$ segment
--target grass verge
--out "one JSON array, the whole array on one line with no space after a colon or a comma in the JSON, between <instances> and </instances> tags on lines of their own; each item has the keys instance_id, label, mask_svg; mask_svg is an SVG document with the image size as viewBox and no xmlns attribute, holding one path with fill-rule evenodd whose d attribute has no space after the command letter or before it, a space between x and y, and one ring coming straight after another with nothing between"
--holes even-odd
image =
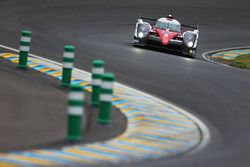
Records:
<instances>
[{"instance_id":1,"label":"grass verge","mask_svg":"<svg viewBox=\"0 0 250 167\"><path fill-rule=\"evenodd\" d=\"M233 60L232 60L230 65L234 67L236 67L246 69L250 69L250 54L243 54L245 55L241 55L237 57Z\"/></svg>"},{"instance_id":2,"label":"grass verge","mask_svg":"<svg viewBox=\"0 0 250 167\"><path fill-rule=\"evenodd\" d=\"M223 57L215 57L217 58L210 57L210 59L218 62L224 64L235 67L245 69L250 69L250 54L244 54L242 55L241 55L237 57L236 58L231 60L223 59Z\"/></svg>"}]
</instances>

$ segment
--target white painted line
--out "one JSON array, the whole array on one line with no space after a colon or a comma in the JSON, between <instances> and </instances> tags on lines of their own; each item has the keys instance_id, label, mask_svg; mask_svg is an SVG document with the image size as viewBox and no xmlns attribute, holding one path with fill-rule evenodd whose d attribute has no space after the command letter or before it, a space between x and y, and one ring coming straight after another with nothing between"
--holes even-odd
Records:
<instances>
[{"instance_id":1,"label":"white painted line","mask_svg":"<svg viewBox=\"0 0 250 167\"><path fill-rule=\"evenodd\" d=\"M184 115L188 117L196 123L200 129L202 135L202 139L199 145L191 152L189 153L195 153L201 150L207 146L210 142L211 141L211 137L209 129L206 125L207 124L203 123L200 119L184 110L166 101L164 101L158 98L140 91L133 88L128 87L124 85L117 83L116 83L117 85L126 87L126 89L129 89L135 92L142 94L142 95L147 97L153 99L161 104L166 105L167 105L173 108L177 111L178 111Z\"/></svg>"},{"instance_id":2,"label":"white painted line","mask_svg":"<svg viewBox=\"0 0 250 167\"><path fill-rule=\"evenodd\" d=\"M233 67L231 66L217 62L212 60L207 57L207 55L213 54L219 52L223 52L231 50L249 49L250 47L250 46L242 46L240 47L234 47L221 49L213 50L206 52L203 53L202 56L206 61L216 64L225 66L231 68Z\"/></svg>"},{"instance_id":3,"label":"white painted line","mask_svg":"<svg viewBox=\"0 0 250 167\"><path fill-rule=\"evenodd\" d=\"M129 87L119 83L115 82L115 86L116 85L120 87L123 87L131 91L139 93L146 97L150 98L160 103L161 104L167 105L177 110L184 115L188 117L195 122L198 126L202 136L202 139L198 146L191 152L190 153L198 152L199 151L205 147L211 141L211 137L209 129L199 118L176 106L168 102L162 100L158 98L140 91L136 89ZM43 58L33 54L29 54L30 56L41 60L47 62L60 66L62 66L62 64L45 58ZM73 69L78 72L86 75L91 76L91 73L75 68ZM0 46L1 47L15 52L19 52L18 50L7 46L1 45Z\"/></svg>"},{"instance_id":4,"label":"white painted line","mask_svg":"<svg viewBox=\"0 0 250 167\"><path fill-rule=\"evenodd\" d=\"M227 67L231 67L231 66L217 62L212 60L207 57L208 54L217 53L212 51L210 52L206 52L202 54L202 57L207 61L215 64L222 65Z\"/></svg>"}]
</instances>

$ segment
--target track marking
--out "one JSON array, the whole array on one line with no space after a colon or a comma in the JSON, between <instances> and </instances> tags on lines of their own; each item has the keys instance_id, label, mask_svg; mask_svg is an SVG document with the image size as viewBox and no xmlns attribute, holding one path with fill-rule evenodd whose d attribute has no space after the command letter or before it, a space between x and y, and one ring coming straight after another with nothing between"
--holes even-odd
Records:
<instances>
[{"instance_id":1,"label":"track marking","mask_svg":"<svg viewBox=\"0 0 250 167\"><path fill-rule=\"evenodd\" d=\"M115 88L118 88L120 94L117 98L117 100L122 99L125 97L127 98L121 102L117 108L125 111L123 112L128 118L128 127L125 133L109 141L102 143L93 143L93 145L104 145L111 149L122 150L126 149L132 153L138 149L138 144L143 145L144 142L148 152L141 152L139 157L129 156L130 160L153 158L154 156L158 158L170 155L174 155L177 153L169 153L171 147L166 147L169 148L164 151L162 147L158 147L157 153L154 151L155 149L149 149L150 147L149 146L156 142L161 142L163 145L169 143L173 143L168 146L175 146L178 142L178 146L176 152L181 153L194 148L192 152L198 151L206 146L210 141L210 135L209 130L205 124L193 115L185 111L178 107L171 104L160 99L124 85L119 83L115 83ZM166 136L161 135L148 132L143 134L144 129L136 129L141 126L145 127L146 123L150 123L151 128L156 128L159 130L169 130L169 134L172 134L172 128L178 128L176 127L171 127L168 121L165 121L163 116L162 120L156 120L152 121L146 119L145 114L148 118L153 115L146 115L152 112L152 108L143 108L142 104L137 104L129 101L132 98L135 97L135 101L138 101L138 96L142 100L151 101L153 106L154 105L160 106L158 108L159 110L161 105L162 107L167 106L163 111L159 112L156 110L155 114L159 114L159 119L161 114L174 114L179 115L188 121L193 122L194 128L189 128L180 125L179 129L180 135L182 131L192 134L193 137L190 142L190 138L183 138L182 142L171 137L165 138ZM55 69L52 67L58 68L62 66L60 63L31 54L29 55L31 59L36 60L35 65L31 68L38 70L40 69L39 62L45 64L44 69L47 65L51 70ZM90 77L90 73L79 69L74 68L75 75L74 78L82 77L84 75L87 81ZM102 158L100 159L101 161L106 160L106 161L115 163L120 160L115 160L112 156L104 159ZM137 118L127 114L133 112L138 109L141 115L138 115ZM69 149L69 147L58 150L58 153L70 155L70 153L65 151L65 149ZM20 52L16 49L1 45L0 44L0 47L16 52ZM122 109L125 105L120 104L126 104L126 102L129 102L129 106L133 105L135 106L128 108L131 110ZM130 146L127 146L128 142L121 142L128 137L132 139ZM92 155L93 158L96 158L95 154L98 154L98 157L102 157L102 153L99 152ZM85 145L80 145L78 146L72 146L72 148L82 147ZM84 81L81 83L85 83L89 86L89 82ZM59 70L56 77L60 78ZM91 87L87 87L88 91L91 91ZM139 121L131 121L131 118ZM12 61L17 62L17 59L13 59ZM170 127L167 128L163 125L167 125ZM188 134L183 133L184 137ZM136 136L135 140L132 138ZM142 142L138 142L139 139ZM32 152L35 150L31 150L31 154ZM85 151L81 151L77 153L83 152ZM100 161L96 161L97 164ZM46 153L49 154L50 151ZM45 152L42 153L46 154Z\"/></svg>"}]
</instances>

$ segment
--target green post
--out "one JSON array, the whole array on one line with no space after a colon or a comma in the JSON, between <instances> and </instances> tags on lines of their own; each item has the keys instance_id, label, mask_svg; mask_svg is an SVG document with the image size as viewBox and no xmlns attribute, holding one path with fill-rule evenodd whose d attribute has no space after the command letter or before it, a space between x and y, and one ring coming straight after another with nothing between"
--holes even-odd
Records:
<instances>
[{"instance_id":1,"label":"green post","mask_svg":"<svg viewBox=\"0 0 250 167\"><path fill-rule=\"evenodd\" d=\"M83 87L79 86L71 86L70 89L70 91L68 99L68 121L67 136L67 140L72 141L79 141L83 138L82 137L81 133L83 128L82 125L82 118L84 114L84 94Z\"/></svg>"},{"instance_id":2,"label":"green post","mask_svg":"<svg viewBox=\"0 0 250 167\"><path fill-rule=\"evenodd\" d=\"M63 67L62 82L62 86L67 87L69 87L71 83L72 70L73 66L74 58L75 47L71 45L66 45L65 47L64 45L63 61Z\"/></svg>"},{"instance_id":3,"label":"green post","mask_svg":"<svg viewBox=\"0 0 250 167\"><path fill-rule=\"evenodd\" d=\"M113 85L115 77L114 76L112 73L104 73L102 76L101 90L100 97L100 108L98 116L98 123L101 124L111 124L111 117L112 105L113 89Z\"/></svg>"},{"instance_id":4,"label":"green post","mask_svg":"<svg viewBox=\"0 0 250 167\"><path fill-rule=\"evenodd\" d=\"M92 63L92 89L91 104L94 106L99 106L100 103L99 100L100 93L101 81L102 74L104 73L104 62L101 60L94 60Z\"/></svg>"},{"instance_id":5,"label":"green post","mask_svg":"<svg viewBox=\"0 0 250 167\"><path fill-rule=\"evenodd\" d=\"M27 30L25 30L21 31L20 47L19 50L20 50L19 54L19 58L18 67L22 69L27 69L27 64L28 56L30 49L30 45L32 32Z\"/></svg>"}]
</instances>

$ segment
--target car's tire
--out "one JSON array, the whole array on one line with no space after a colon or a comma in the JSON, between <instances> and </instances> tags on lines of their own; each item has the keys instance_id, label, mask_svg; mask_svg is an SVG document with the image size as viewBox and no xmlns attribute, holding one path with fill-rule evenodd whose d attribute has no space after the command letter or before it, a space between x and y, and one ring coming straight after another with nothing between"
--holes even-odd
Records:
<instances>
[{"instance_id":1,"label":"car's tire","mask_svg":"<svg viewBox=\"0 0 250 167\"><path fill-rule=\"evenodd\" d=\"M138 47L142 47L146 46L146 42L145 39L143 40L138 39L134 37L134 41L132 43L133 46Z\"/></svg>"},{"instance_id":2,"label":"car's tire","mask_svg":"<svg viewBox=\"0 0 250 167\"><path fill-rule=\"evenodd\" d=\"M191 50L194 52L190 53L189 50L190 49L187 49L186 47L182 49L182 53L183 55L188 57L191 58L195 58L196 56L196 48Z\"/></svg>"},{"instance_id":3,"label":"car's tire","mask_svg":"<svg viewBox=\"0 0 250 167\"><path fill-rule=\"evenodd\" d=\"M191 58L196 58L196 53L196 52L189 55L187 55Z\"/></svg>"},{"instance_id":4,"label":"car's tire","mask_svg":"<svg viewBox=\"0 0 250 167\"><path fill-rule=\"evenodd\" d=\"M196 47L193 51L193 52L190 56L191 58L195 58L196 56Z\"/></svg>"}]
</instances>

